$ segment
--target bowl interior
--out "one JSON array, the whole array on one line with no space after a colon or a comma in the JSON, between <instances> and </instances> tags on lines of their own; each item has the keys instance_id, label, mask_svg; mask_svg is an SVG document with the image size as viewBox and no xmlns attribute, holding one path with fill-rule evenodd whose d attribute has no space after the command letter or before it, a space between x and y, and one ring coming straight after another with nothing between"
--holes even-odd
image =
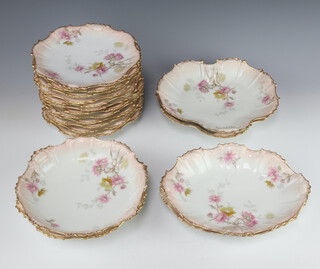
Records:
<instances>
[{"instance_id":1,"label":"bowl interior","mask_svg":"<svg viewBox=\"0 0 320 269\"><path fill-rule=\"evenodd\" d=\"M92 24L88 24L83 26L70 26L59 28L50 34L46 39L39 42L33 47L33 53L36 63L36 71L41 74L70 87L82 87L114 82L123 76L140 58L140 54L138 49L132 36L126 32L113 30L110 26Z\"/></svg>"},{"instance_id":2,"label":"bowl interior","mask_svg":"<svg viewBox=\"0 0 320 269\"><path fill-rule=\"evenodd\" d=\"M306 200L309 190L309 185L302 175L294 173L280 156L267 151L249 151L243 146L229 144L212 150L197 150L189 152L179 159L175 167L167 173L163 180L163 187L171 204L188 220L198 227L211 231L222 233L233 233L238 234L245 233L254 234L264 231L270 230L277 225L287 221L297 214Z\"/></svg>"},{"instance_id":3,"label":"bowl interior","mask_svg":"<svg viewBox=\"0 0 320 269\"><path fill-rule=\"evenodd\" d=\"M134 153L122 144L112 141L102 141L91 138L78 138L58 146L39 151L34 156L25 174L20 178L17 189L17 195L27 214L39 225L54 231L66 233L90 233L113 226L134 215L140 202L146 181L146 173L143 165L136 160Z\"/></svg>"},{"instance_id":4,"label":"bowl interior","mask_svg":"<svg viewBox=\"0 0 320 269\"><path fill-rule=\"evenodd\" d=\"M162 105L166 112L182 120L198 123L206 129L228 132L236 131L245 127L254 119L261 118L273 112L276 108L278 104L278 100L275 90L276 86L271 77L262 71L252 68L244 61L236 59L226 59L213 64L205 64L201 62L194 61L184 62L175 66L172 71L165 75L159 83L158 92Z\"/></svg>"}]
</instances>

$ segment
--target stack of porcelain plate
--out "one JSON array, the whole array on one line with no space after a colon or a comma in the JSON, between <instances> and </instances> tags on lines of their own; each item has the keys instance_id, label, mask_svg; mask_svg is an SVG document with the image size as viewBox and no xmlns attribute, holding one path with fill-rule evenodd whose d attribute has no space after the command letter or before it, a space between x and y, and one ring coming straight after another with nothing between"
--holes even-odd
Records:
<instances>
[{"instance_id":1,"label":"stack of porcelain plate","mask_svg":"<svg viewBox=\"0 0 320 269\"><path fill-rule=\"evenodd\" d=\"M34 75L34 79L39 89L39 95L43 105L43 116L46 121L54 125L63 133L70 136L97 136L113 134L128 123L138 118L142 112L143 102L143 80L141 72L141 51L134 37L123 31L116 31L109 26L97 24L89 24L81 26L68 26L59 28L54 31L45 39L37 42L32 49Z\"/></svg>"}]
</instances>

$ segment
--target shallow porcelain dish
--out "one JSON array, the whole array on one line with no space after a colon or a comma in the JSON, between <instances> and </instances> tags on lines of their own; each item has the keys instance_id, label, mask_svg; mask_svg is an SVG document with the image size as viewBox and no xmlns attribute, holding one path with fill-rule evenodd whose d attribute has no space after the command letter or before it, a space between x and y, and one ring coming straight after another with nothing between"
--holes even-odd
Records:
<instances>
[{"instance_id":1,"label":"shallow porcelain dish","mask_svg":"<svg viewBox=\"0 0 320 269\"><path fill-rule=\"evenodd\" d=\"M68 87L84 87L115 82L128 72L141 58L139 47L133 36L123 31L117 31L106 25L94 24L87 24L82 26L68 26L59 28L52 32L47 38L36 43L32 50L32 54L34 58L34 66L36 74L52 80Z\"/></svg>"},{"instance_id":2,"label":"shallow porcelain dish","mask_svg":"<svg viewBox=\"0 0 320 269\"><path fill-rule=\"evenodd\" d=\"M173 70L163 76L158 85L157 95L161 108L165 115L175 118L179 123L193 126L210 135L221 137L231 137L239 134L245 131L254 121L263 120L276 111L279 101L276 91L276 85L273 79L266 73L262 70L258 70L248 65L246 61L241 60L234 58L219 60L214 64L206 64L200 61L188 61L180 63L174 66Z\"/></svg>"},{"instance_id":3,"label":"shallow porcelain dish","mask_svg":"<svg viewBox=\"0 0 320 269\"><path fill-rule=\"evenodd\" d=\"M138 161L134 153L124 144L114 141L105 141L92 138L83 138L67 139L62 145L52 146L36 151L32 156L26 171L20 178L16 186L17 204L17 209L25 215L36 228L48 236L62 239L99 237L116 229L122 224L136 215L143 205L146 195L147 173L146 166Z\"/></svg>"},{"instance_id":4,"label":"shallow porcelain dish","mask_svg":"<svg viewBox=\"0 0 320 269\"><path fill-rule=\"evenodd\" d=\"M306 202L310 191L310 184L302 175L294 172L282 157L270 151L262 150L249 150L245 146L237 144L224 144L212 149L199 149L190 151L179 157L175 165L162 179L160 190L164 201L178 217L191 226L209 232L240 236L251 236L271 231L282 226L295 219Z\"/></svg>"}]
</instances>

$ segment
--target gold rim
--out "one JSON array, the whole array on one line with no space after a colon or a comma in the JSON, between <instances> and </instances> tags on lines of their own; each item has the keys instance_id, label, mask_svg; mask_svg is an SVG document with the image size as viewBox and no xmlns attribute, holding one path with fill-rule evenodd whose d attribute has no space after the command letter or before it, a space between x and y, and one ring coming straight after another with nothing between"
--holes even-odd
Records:
<instances>
[{"instance_id":1,"label":"gold rim","mask_svg":"<svg viewBox=\"0 0 320 269\"><path fill-rule=\"evenodd\" d=\"M66 120L72 122L76 121L76 123L81 124L87 125L88 124L97 124L112 120L112 119L117 118L123 117L123 118L131 114L134 108L138 109L138 107L141 103L140 97L139 100L136 100L132 102L134 103L129 103L115 111L109 111L99 114L101 113L94 113L87 115L76 115L68 114L65 110L59 111L54 108L44 107L43 109L47 110L53 117L58 118L62 120Z\"/></svg>"},{"instance_id":2,"label":"gold rim","mask_svg":"<svg viewBox=\"0 0 320 269\"><path fill-rule=\"evenodd\" d=\"M84 130L85 131L98 130L115 129L118 127L113 123L116 121L130 119L133 114L134 114L141 109L141 105L138 105L138 104L131 108L129 112L123 115L121 114L112 117L112 118L95 123L91 123L85 122L84 123L82 119L76 120L72 120L68 118L62 117L58 117L58 116L51 113L48 109L44 108L43 107L43 112L44 112L47 118L49 118L52 123L57 126L62 126L70 128L80 128ZM78 122L81 121L83 122Z\"/></svg>"},{"instance_id":3,"label":"gold rim","mask_svg":"<svg viewBox=\"0 0 320 269\"><path fill-rule=\"evenodd\" d=\"M25 173L20 176L17 183L15 188L16 198L16 207L18 212L22 213L24 217L28 219L31 224L35 226L37 230L49 237L60 239L71 239L75 238L80 239L84 239L95 238L103 236L117 229L126 222L130 220L137 215L143 206L145 202L147 194L147 190L148 176L147 166L137 158L136 154L127 145L123 143L118 141L112 140L114 142L120 144L134 154L134 157L137 162L142 165L143 169L145 173L145 182L139 203L135 212L130 216L118 223L109 227L92 232L88 233L69 233L54 231L48 228L37 223L34 219L29 216L20 200L18 196L18 186L23 177L24 177ZM35 151L32 155L28 163L26 171L34 157L39 153L48 150L57 146L48 146ZM79 139L78 137L73 139L68 139L58 146L61 146L67 143L71 140ZM102 139L98 141L103 141Z\"/></svg>"},{"instance_id":4,"label":"gold rim","mask_svg":"<svg viewBox=\"0 0 320 269\"><path fill-rule=\"evenodd\" d=\"M100 116L107 116L105 113L114 114L128 106L131 106L139 102L143 96L143 88L139 88L136 93L131 96L130 100L123 101L119 100L115 100L115 102L109 102L107 101L96 108L92 108L85 105L78 106L76 105L57 105L53 103L40 93L39 92L39 97L43 105L51 110L55 110L58 114L62 114L68 117L76 117L78 118L92 116L96 117L99 113Z\"/></svg>"},{"instance_id":5,"label":"gold rim","mask_svg":"<svg viewBox=\"0 0 320 269\"><path fill-rule=\"evenodd\" d=\"M178 218L182 221L188 225L192 227L206 232L219 234L223 235L227 235L245 237L249 237L261 234L272 231L286 225L297 218L302 208L306 205L311 189L310 182L301 174L300 174L307 186L306 196L304 201L296 212L285 220L269 228L253 232L245 232L241 233L241 232L222 231L203 226L191 221L178 210L170 199L164 187L164 181L168 173L174 169L178 165L178 160L195 151L202 150L202 148L199 148L188 151L182 155L178 157L176 162L172 169L166 171L164 176L162 177L160 185L160 195L163 201ZM298 174L292 170L283 157L276 153L265 149L255 150L248 149L245 145L233 143L227 143L225 144L219 144L217 147L209 149L205 149L210 151L216 149L220 146L239 146L245 149L250 152L260 152L262 151L273 155L281 159L281 160L294 174Z\"/></svg>"},{"instance_id":6,"label":"gold rim","mask_svg":"<svg viewBox=\"0 0 320 269\"><path fill-rule=\"evenodd\" d=\"M52 99L56 98L55 97L48 95L39 89L39 96L40 100L44 106L48 106L57 110L69 111L69 113L75 115L79 114L80 115L96 113L104 113L102 112L117 110L129 104L131 104L142 96L144 92L143 86L144 86L142 81L137 85L134 92L127 94L130 96L125 96L121 97L111 100L106 100L103 98L96 99L96 104L84 104L86 103L81 104L73 103L66 101L58 102Z\"/></svg>"},{"instance_id":7,"label":"gold rim","mask_svg":"<svg viewBox=\"0 0 320 269\"><path fill-rule=\"evenodd\" d=\"M65 135L73 137L77 137L81 136L84 137L88 137L92 136L94 137L105 136L113 134L120 130L124 127L129 123L132 123L136 121L141 115L143 111L143 104L140 109L137 111L129 118L121 125L116 128L108 129L94 129L87 131L85 131L81 132L73 129L67 126L56 125L48 119L46 119L44 113L42 113L43 118L51 125L55 126L58 130L61 133Z\"/></svg>"},{"instance_id":8,"label":"gold rim","mask_svg":"<svg viewBox=\"0 0 320 269\"><path fill-rule=\"evenodd\" d=\"M72 25L62 26L57 28L49 33L49 35L45 38L41 40L38 40L33 46L31 51L32 61L32 66L36 74L47 81L56 84L60 88L64 89L66 91L86 91L90 89L101 87L112 87L121 81L125 80L126 78L131 76L130 73L135 65L139 66L142 57L141 50L140 46L139 46L137 41L134 36L127 32L123 30L116 30L109 25L104 24L92 23L86 23L88 24L80 25ZM57 30L62 29L68 27L76 27L80 28L81 27L89 26L91 25L99 25L104 27L108 27L112 30L117 32L121 32L127 34L132 38L134 45L137 50L139 54L139 58L137 62L131 66L127 72L122 75L119 79L113 82L109 83L97 84L84 87L70 87L46 76L38 73L37 71L36 73L37 67L37 63L34 54L34 50L36 46L40 43L45 41L51 37Z\"/></svg>"},{"instance_id":9,"label":"gold rim","mask_svg":"<svg viewBox=\"0 0 320 269\"><path fill-rule=\"evenodd\" d=\"M196 128L205 134L217 137L223 138L227 138L236 136L243 133L255 122L264 120L274 113L278 109L279 105L279 98L276 91L277 85L271 76L262 69L257 69L249 65L246 60L241 60L237 58L227 58L221 59L216 60L216 63L225 61L230 60L234 60L244 62L248 65L249 68L256 70L270 78L274 87L274 96L276 101L276 105L274 109L269 113L265 116L252 119L245 127L232 132L221 131L217 129L212 129L204 127L200 122L184 119L172 114L165 106L162 101L160 95L159 87L160 83L163 79L168 73L163 75L159 81L157 89L156 94L160 107L162 111L168 118L177 123L184 125L188 125ZM203 61L188 60L178 63L181 64L191 62L195 62L205 64L207 64Z\"/></svg>"},{"instance_id":10,"label":"gold rim","mask_svg":"<svg viewBox=\"0 0 320 269\"><path fill-rule=\"evenodd\" d=\"M47 96L52 99L55 99L55 101L49 101L61 105L65 105L90 106L95 107L99 103L101 103L101 100L106 101L114 102L114 100L126 98L130 97L130 95L135 94L138 90L142 90L139 85L145 83L140 73L135 79L135 81L133 84L129 84L116 90L116 94L103 94L89 95L88 97L77 95L70 95L55 89L51 86L47 86L39 81L36 77L35 79L35 83L38 88L40 93Z\"/></svg>"}]
</instances>

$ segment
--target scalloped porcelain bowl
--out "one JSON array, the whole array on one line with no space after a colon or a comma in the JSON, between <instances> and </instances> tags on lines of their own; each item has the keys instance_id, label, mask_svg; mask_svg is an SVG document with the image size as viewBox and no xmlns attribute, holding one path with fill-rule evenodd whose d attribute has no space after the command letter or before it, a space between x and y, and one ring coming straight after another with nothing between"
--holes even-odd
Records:
<instances>
[{"instance_id":1,"label":"scalloped porcelain bowl","mask_svg":"<svg viewBox=\"0 0 320 269\"><path fill-rule=\"evenodd\" d=\"M219 137L231 137L239 134L243 132L255 121L262 120L274 113L278 106L279 101L276 92L276 85L272 78L262 70L258 70L248 65L246 61L241 60L234 58L219 60L214 64L206 64L200 61L188 61L177 64L169 73L165 74L159 82L157 91L157 95L161 108L165 115L176 122L187 125L191 125L208 134Z\"/></svg>"},{"instance_id":2,"label":"scalloped porcelain bowl","mask_svg":"<svg viewBox=\"0 0 320 269\"><path fill-rule=\"evenodd\" d=\"M146 166L138 161L134 153L124 144L114 141L104 141L93 138L76 138L67 140L62 145L52 146L36 151L32 156L26 171L20 178L16 186L17 204L17 209L25 215L36 228L48 236L62 239L75 238L88 238L101 236L118 228L121 224L135 216L143 205L146 195L147 173Z\"/></svg>"},{"instance_id":3,"label":"scalloped porcelain bowl","mask_svg":"<svg viewBox=\"0 0 320 269\"><path fill-rule=\"evenodd\" d=\"M164 201L178 217L191 226L209 232L240 236L251 236L274 230L286 224L296 218L301 209L306 203L310 190L309 182L302 175L294 172L282 157L270 151L262 150L249 150L245 146L237 144L224 144L212 149L199 149L190 151L179 157L174 167L166 173L161 182L161 195Z\"/></svg>"},{"instance_id":4,"label":"scalloped porcelain bowl","mask_svg":"<svg viewBox=\"0 0 320 269\"><path fill-rule=\"evenodd\" d=\"M114 82L121 78L126 72L140 60L140 50L134 38L129 34L123 31L114 30L110 26L97 24L88 24L81 26L68 26L59 28L54 31L45 39L36 43L32 50L36 74L42 75L69 87L84 87Z\"/></svg>"}]
</instances>

